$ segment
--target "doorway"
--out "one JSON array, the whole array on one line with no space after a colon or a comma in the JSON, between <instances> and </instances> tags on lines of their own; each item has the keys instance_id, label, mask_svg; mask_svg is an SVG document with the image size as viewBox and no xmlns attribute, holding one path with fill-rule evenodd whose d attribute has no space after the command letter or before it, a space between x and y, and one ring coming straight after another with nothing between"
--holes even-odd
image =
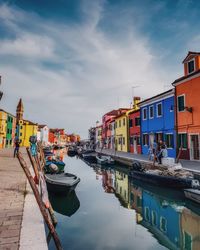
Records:
<instances>
[{"instance_id":1,"label":"doorway","mask_svg":"<svg viewBox=\"0 0 200 250\"><path fill-rule=\"evenodd\" d=\"M134 148L134 154L135 154L139 153L137 151L137 138L135 136L133 140L134 142L134 146L133 144Z\"/></svg>"},{"instance_id":2,"label":"doorway","mask_svg":"<svg viewBox=\"0 0 200 250\"><path fill-rule=\"evenodd\" d=\"M193 160L200 160L199 144L199 135L197 134L194 134L190 135L190 159Z\"/></svg>"}]
</instances>

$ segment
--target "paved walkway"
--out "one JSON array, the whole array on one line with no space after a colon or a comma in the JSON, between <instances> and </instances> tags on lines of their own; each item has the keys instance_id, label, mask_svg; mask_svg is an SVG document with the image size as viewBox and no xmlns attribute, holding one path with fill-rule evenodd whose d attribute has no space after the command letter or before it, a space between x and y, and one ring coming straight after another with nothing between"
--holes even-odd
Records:
<instances>
[{"instance_id":1,"label":"paved walkway","mask_svg":"<svg viewBox=\"0 0 200 250\"><path fill-rule=\"evenodd\" d=\"M139 154L135 154L127 152L121 152L109 149L105 149L101 150L102 149L98 149L95 151L100 152L113 156L121 157L127 159L137 160L139 161L151 163L152 162L148 160L148 156L147 155ZM200 173L200 161L194 161L184 160L180 160L181 165L182 163L183 168L191 171L198 172Z\"/></svg>"},{"instance_id":2,"label":"paved walkway","mask_svg":"<svg viewBox=\"0 0 200 250\"><path fill-rule=\"evenodd\" d=\"M18 162L18 160L13 158L13 149L4 149L0 151L0 250L7 249L18 249L19 247L21 226L22 221L24 204L26 185L26 178L24 173Z\"/></svg>"},{"instance_id":3,"label":"paved walkway","mask_svg":"<svg viewBox=\"0 0 200 250\"><path fill-rule=\"evenodd\" d=\"M48 249L47 245L43 219L37 203L34 196L30 186L27 181L27 179L17 159L18 158L13 158L13 149L1 149L0 152L0 250L36 250L46 250ZM24 158L29 166L29 160L25 151L22 147L20 150L22 153Z\"/></svg>"}]
</instances>

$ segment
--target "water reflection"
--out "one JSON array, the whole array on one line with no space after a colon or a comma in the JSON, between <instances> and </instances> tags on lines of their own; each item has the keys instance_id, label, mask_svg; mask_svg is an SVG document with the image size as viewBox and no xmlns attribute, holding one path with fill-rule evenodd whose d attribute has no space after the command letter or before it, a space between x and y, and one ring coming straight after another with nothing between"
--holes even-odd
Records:
<instances>
[{"instance_id":1,"label":"water reflection","mask_svg":"<svg viewBox=\"0 0 200 250\"><path fill-rule=\"evenodd\" d=\"M81 181L74 192L69 195L62 197L50 195L50 200L55 211L58 220L58 224L56 229L60 237L64 249L99 250L105 249L120 250L138 249L141 250L152 249L156 250L165 249L200 249L200 215L199 206L191 201L185 200L183 192L149 185L129 178L127 169L122 166L105 167L95 164L89 164L89 166L79 159L64 156L64 160L67 166L66 171L70 172L80 177ZM52 240L48 249L55 249Z\"/></svg>"},{"instance_id":2,"label":"water reflection","mask_svg":"<svg viewBox=\"0 0 200 250\"><path fill-rule=\"evenodd\" d=\"M64 196L60 195L58 195L51 193L49 194L49 198L51 203L54 210L55 211L60 214L70 217L71 216L79 209L80 205L80 203L75 191L73 189L73 191Z\"/></svg>"},{"instance_id":3,"label":"water reflection","mask_svg":"<svg viewBox=\"0 0 200 250\"><path fill-rule=\"evenodd\" d=\"M200 207L196 204L190 201L185 200L184 195L182 191L169 189L147 185L133 179L129 179L128 174L128 170L125 168L115 167L111 169L104 169L97 165L93 164L92 166L96 173L98 180L101 175L102 187L104 188L105 192L112 193L117 197L121 205L126 208L135 210L136 214L136 223L146 228L158 241L162 245L169 249L200 249Z\"/></svg>"}]
</instances>

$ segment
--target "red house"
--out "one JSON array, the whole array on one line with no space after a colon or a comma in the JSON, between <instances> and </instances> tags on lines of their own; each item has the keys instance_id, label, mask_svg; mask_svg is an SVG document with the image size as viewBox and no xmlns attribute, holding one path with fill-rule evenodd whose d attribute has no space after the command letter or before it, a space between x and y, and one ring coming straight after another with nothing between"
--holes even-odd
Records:
<instances>
[{"instance_id":1,"label":"red house","mask_svg":"<svg viewBox=\"0 0 200 250\"><path fill-rule=\"evenodd\" d=\"M104 115L103 114L102 121L102 139L103 147L106 148L110 148L111 146L111 139L112 133L110 125L110 123L112 123L115 117L128 110L129 109L123 108L121 108L117 110L113 110L109 112Z\"/></svg>"},{"instance_id":2,"label":"red house","mask_svg":"<svg viewBox=\"0 0 200 250\"><path fill-rule=\"evenodd\" d=\"M130 137L129 150L131 153L140 154L141 154L141 150L140 135L140 110L135 110L137 111L131 111L129 114L129 135Z\"/></svg>"},{"instance_id":3,"label":"red house","mask_svg":"<svg viewBox=\"0 0 200 250\"><path fill-rule=\"evenodd\" d=\"M57 129L49 129L49 142L53 144L58 144L62 141L62 137L66 134L65 133L64 129L60 129L56 128Z\"/></svg>"}]
</instances>

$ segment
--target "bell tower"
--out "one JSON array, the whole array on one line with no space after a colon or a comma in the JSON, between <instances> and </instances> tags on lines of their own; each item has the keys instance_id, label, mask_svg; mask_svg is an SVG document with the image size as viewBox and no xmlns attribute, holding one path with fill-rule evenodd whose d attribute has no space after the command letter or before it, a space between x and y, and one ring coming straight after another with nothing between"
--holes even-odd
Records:
<instances>
[{"instance_id":1,"label":"bell tower","mask_svg":"<svg viewBox=\"0 0 200 250\"><path fill-rule=\"evenodd\" d=\"M16 119L17 123L21 120L23 120L23 117L24 109L22 100L21 97L17 106L16 113Z\"/></svg>"}]
</instances>

